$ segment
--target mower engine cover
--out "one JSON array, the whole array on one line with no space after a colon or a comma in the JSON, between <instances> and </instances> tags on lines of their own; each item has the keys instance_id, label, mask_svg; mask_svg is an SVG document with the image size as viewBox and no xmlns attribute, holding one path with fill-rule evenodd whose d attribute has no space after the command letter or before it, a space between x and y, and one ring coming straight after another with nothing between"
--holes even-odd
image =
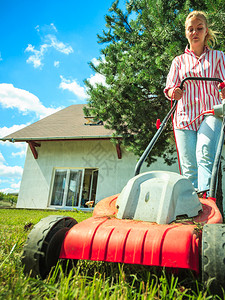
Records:
<instances>
[{"instance_id":1,"label":"mower engine cover","mask_svg":"<svg viewBox=\"0 0 225 300\"><path fill-rule=\"evenodd\" d=\"M202 210L202 206L194 188L190 181L183 176L176 173L163 171L153 171L140 174L129 180L127 184L122 191L117 200L117 207L118 209L117 218L122 219L130 219L153 222L160 224L168 224L176 220L177 217L183 216L187 218L194 217Z\"/></svg>"}]
</instances>

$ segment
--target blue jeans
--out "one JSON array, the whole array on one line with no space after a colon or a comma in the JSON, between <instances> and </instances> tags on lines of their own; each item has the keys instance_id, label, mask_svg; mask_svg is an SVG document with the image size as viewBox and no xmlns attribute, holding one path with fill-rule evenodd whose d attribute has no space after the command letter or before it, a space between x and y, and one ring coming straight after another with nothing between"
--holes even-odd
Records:
<instances>
[{"instance_id":1,"label":"blue jeans","mask_svg":"<svg viewBox=\"0 0 225 300\"><path fill-rule=\"evenodd\" d=\"M201 124L198 131L177 129L175 130L175 134L181 167L183 175L191 181L194 187L200 191L204 191L209 189L212 172L212 168L219 140L221 129L222 123L222 119L218 117L212 115L204 116L204 119Z\"/></svg>"}]
</instances>

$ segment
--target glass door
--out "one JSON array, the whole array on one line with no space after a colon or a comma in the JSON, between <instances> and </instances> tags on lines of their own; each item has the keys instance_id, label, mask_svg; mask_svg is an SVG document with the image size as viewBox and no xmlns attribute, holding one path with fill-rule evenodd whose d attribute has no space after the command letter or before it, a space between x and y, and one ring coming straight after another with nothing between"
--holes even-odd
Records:
<instances>
[{"instance_id":1,"label":"glass door","mask_svg":"<svg viewBox=\"0 0 225 300\"><path fill-rule=\"evenodd\" d=\"M66 206L78 207L79 205L80 196L81 192L81 188L82 170L70 170L69 180L68 187L67 195L66 200Z\"/></svg>"},{"instance_id":2,"label":"glass door","mask_svg":"<svg viewBox=\"0 0 225 300\"><path fill-rule=\"evenodd\" d=\"M64 205L63 204L63 201L65 189L66 184L67 170L55 170L55 174L54 181L53 189L51 201L51 205L60 206Z\"/></svg>"}]
</instances>

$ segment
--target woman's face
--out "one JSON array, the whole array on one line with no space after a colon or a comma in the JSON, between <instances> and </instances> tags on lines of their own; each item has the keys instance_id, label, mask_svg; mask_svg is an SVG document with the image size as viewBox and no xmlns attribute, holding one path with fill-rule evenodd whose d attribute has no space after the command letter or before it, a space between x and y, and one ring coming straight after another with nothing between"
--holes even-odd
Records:
<instances>
[{"instance_id":1,"label":"woman's face","mask_svg":"<svg viewBox=\"0 0 225 300\"><path fill-rule=\"evenodd\" d=\"M203 47L205 43L205 38L208 32L208 28L207 28L205 23L202 19L194 17L192 17L187 21L186 26L185 33L187 38L190 45L190 49L192 49L198 47Z\"/></svg>"}]
</instances>

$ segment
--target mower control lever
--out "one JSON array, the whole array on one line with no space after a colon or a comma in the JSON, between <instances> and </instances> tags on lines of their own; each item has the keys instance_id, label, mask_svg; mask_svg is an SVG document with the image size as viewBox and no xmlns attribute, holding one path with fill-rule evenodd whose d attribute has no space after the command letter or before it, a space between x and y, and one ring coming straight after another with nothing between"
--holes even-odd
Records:
<instances>
[{"instance_id":1,"label":"mower control lever","mask_svg":"<svg viewBox=\"0 0 225 300\"><path fill-rule=\"evenodd\" d=\"M222 89L225 86L224 82L219 78L202 77L201 77L188 77L182 80L179 88L182 89L183 89L183 86L186 81L190 80L205 81L216 81L220 83ZM223 85L224 83L224 86Z\"/></svg>"}]
</instances>

